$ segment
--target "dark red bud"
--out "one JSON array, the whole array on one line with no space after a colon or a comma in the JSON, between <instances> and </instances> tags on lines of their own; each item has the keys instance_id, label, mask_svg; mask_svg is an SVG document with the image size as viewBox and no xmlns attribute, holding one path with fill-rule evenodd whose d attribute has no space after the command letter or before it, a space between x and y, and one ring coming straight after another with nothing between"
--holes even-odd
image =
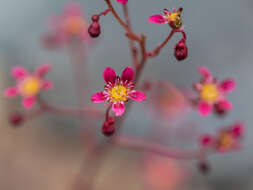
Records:
<instances>
[{"instance_id":1,"label":"dark red bud","mask_svg":"<svg viewBox=\"0 0 253 190\"><path fill-rule=\"evenodd\" d=\"M203 174L207 175L210 171L210 166L207 162L203 161L198 164L199 171Z\"/></svg>"},{"instance_id":2,"label":"dark red bud","mask_svg":"<svg viewBox=\"0 0 253 190\"><path fill-rule=\"evenodd\" d=\"M188 47L187 47L185 39L183 39L179 41L176 45L174 49L174 55L178 61L181 61L187 58L188 54Z\"/></svg>"},{"instance_id":3,"label":"dark red bud","mask_svg":"<svg viewBox=\"0 0 253 190\"><path fill-rule=\"evenodd\" d=\"M100 24L97 22L93 22L89 27L88 31L89 35L93 38L95 38L99 36L101 32L100 28Z\"/></svg>"},{"instance_id":4,"label":"dark red bud","mask_svg":"<svg viewBox=\"0 0 253 190\"><path fill-rule=\"evenodd\" d=\"M14 126L18 126L22 124L24 120L23 115L18 113L13 113L9 116L9 120L10 124L12 124Z\"/></svg>"},{"instance_id":5,"label":"dark red bud","mask_svg":"<svg viewBox=\"0 0 253 190\"><path fill-rule=\"evenodd\" d=\"M224 108L221 104L215 104L214 108L215 106L215 112L217 115L222 117L226 115L227 114L227 110L225 109Z\"/></svg>"},{"instance_id":6,"label":"dark red bud","mask_svg":"<svg viewBox=\"0 0 253 190\"><path fill-rule=\"evenodd\" d=\"M100 17L98 17L100 16L96 14L94 15L93 15L91 19L92 19L93 22L98 22Z\"/></svg>"},{"instance_id":7,"label":"dark red bud","mask_svg":"<svg viewBox=\"0 0 253 190\"><path fill-rule=\"evenodd\" d=\"M115 124L114 126L115 121L114 118L111 117L107 119L104 123L102 128L102 132L105 136L109 136L108 137L113 135L115 131Z\"/></svg>"}]
</instances>

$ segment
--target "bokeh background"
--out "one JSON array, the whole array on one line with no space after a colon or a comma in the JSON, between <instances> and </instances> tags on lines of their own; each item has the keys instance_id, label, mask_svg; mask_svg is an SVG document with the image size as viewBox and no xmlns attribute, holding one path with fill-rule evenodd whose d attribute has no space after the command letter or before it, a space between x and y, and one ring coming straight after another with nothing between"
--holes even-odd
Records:
<instances>
[{"instance_id":1,"label":"bokeh background","mask_svg":"<svg viewBox=\"0 0 253 190\"><path fill-rule=\"evenodd\" d=\"M129 8L133 26L138 33L143 32L148 36L147 41L148 49L152 49L169 33L168 26L159 26L148 23L147 18L153 14L157 14L164 8L183 7L183 21L188 38L189 56L185 61L179 63L174 59L172 47L181 38L177 35L163 50L160 56L149 61L145 69L143 78L169 81L182 90L190 89L193 82L200 78L196 71L197 66L204 65L211 69L215 76L222 78L230 76L234 77L238 84L236 90L228 97L234 103L234 109L226 118L218 119L213 116L202 118L195 112L191 112L184 116L179 122L171 123L156 116L149 116L150 112L146 111L147 105L143 104L134 105L124 124L123 133L139 136L150 136L150 126L157 122L165 127L172 128L174 132L168 131L168 139L163 139L163 143L177 145L191 144L196 148L196 138L195 134L187 143L178 133L181 129L200 134L207 131L214 132L220 126L225 126L238 119L246 124L246 134L242 152L213 156L209 159L212 166L212 172L207 176L201 175L196 168L196 162L190 161L178 161L168 160L168 170L185 174L178 179L180 186L170 184L176 181L175 172L171 172L167 180L170 185L164 189L232 189L242 189L249 190L253 188L252 176L253 162L252 142L253 81L252 77L253 71L252 61L253 57L253 0L247 0L240 1L234 0L224 1L214 0L210 1L196 0L129 0ZM22 110L19 101L12 101L0 98L0 189L9 190L71 189L71 185L79 171L83 159L82 128L78 119L51 115L47 114L31 121L18 129L11 128L7 121L7 115L13 110ZM46 29L46 23L51 14L60 14L68 0L0 0L0 91L14 83L8 73L13 65L22 65L32 69L44 62L51 62L54 68L48 77L53 79L55 84L54 90L44 93L43 97L53 104L60 105L72 106L77 104L72 76L69 56L65 49L50 51L42 47L40 39ZM103 70L106 66L114 67L119 73L125 66L130 65L131 59L129 55L128 44L122 29L112 16L102 17L101 25L103 31L101 36L89 51L86 70L91 83L87 91L87 96L103 88L102 74ZM132 151L123 150L116 148L106 159L104 168L96 179L96 189L149 189L144 184L140 167L140 155ZM87 17L106 8L104 0L78 0L84 10ZM100 134L101 120L94 123L93 130L103 138ZM120 6L115 3L116 7L121 10Z\"/></svg>"}]
</instances>

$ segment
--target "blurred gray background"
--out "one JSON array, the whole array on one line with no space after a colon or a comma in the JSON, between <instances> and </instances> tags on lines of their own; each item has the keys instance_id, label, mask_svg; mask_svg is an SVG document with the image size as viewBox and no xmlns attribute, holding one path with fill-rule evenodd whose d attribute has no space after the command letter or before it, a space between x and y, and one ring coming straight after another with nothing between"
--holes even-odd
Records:
<instances>
[{"instance_id":1,"label":"blurred gray background","mask_svg":"<svg viewBox=\"0 0 253 190\"><path fill-rule=\"evenodd\" d=\"M147 18L154 14L159 14L164 8L183 7L183 21L188 38L187 42L189 49L189 58L182 62L177 62L173 56L173 46L182 36L176 36L163 50L160 56L149 61L144 73L143 79L147 78L167 80L181 88L190 88L193 82L199 80L199 76L196 70L198 66L203 65L211 69L214 75L222 79L230 76L235 78L237 82L237 89L228 97L234 103L234 109L225 119L218 119L214 117L202 118L196 113L192 113L185 119L195 122L203 132L207 131L214 132L217 127L227 125L234 121L241 120L246 124L246 135L242 152L218 156L213 156L210 160L212 164L212 172L210 176L204 177L197 175L191 179L193 189L253 189L252 179L253 169L252 133L253 89L253 37L253 0L239 0L214 0L210 1L204 0L129 0L129 8L133 26L138 33L143 32L147 35L147 44L149 51L165 38L169 31L168 25L161 26L148 23ZM53 70L48 76L56 81L54 91L43 94L51 102L61 105L73 105L77 102L73 99L74 92L69 63L69 59L64 49L50 52L42 47L40 43L41 36L46 30L46 22L51 14L60 14L67 0L0 0L0 57L1 89L14 83L8 75L11 67L18 64L33 68L46 61L53 63ZM103 88L102 73L106 66L114 67L119 73L125 66L130 65L131 59L129 55L128 44L122 29L110 14L101 19L102 35L92 49L88 61L89 78L92 83L88 94L91 94ZM43 118L52 123L49 127L42 128L49 139L47 146L54 144L57 148L57 139L62 142L67 138L71 144L75 142L80 130L72 119L64 119L57 117L46 116ZM141 112L143 105L136 105L125 122L126 132L139 135L147 133L149 121L141 118L146 118L145 113ZM103 0L79 0L87 17L106 8L106 5ZM5 110L8 105L8 110L19 107L19 102L10 108L11 102L2 100L1 110ZM3 126L7 125L4 120L5 112L1 115ZM35 125L30 128L21 130L25 131L34 130ZM2 178L8 169L0 171ZM15 131L15 138L20 135L20 131ZM2 155L2 160L9 158ZM115 3L116 7L121 10L120 6ZM70 89L66 93L66 85ZM0 188L8 190L16 188ZM0 165L6 165L1 160ZM43 144L43 137L39 142ZM52 189L47 186L43 189ZM50 139L47 135L51 135Z\"/></svg>"}]
</instances>

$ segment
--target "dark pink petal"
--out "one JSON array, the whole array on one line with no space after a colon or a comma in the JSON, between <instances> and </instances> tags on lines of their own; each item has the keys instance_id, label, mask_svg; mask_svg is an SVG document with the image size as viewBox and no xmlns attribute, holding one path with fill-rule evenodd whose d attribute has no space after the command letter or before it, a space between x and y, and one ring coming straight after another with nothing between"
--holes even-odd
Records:
<instances>
[{"instance_id":1,"label":"dark pink petal","mask_svg":"<svg viewBox=\"0 0 253 190\"><path fill-rule=\"evenodd\" d=\"M212 110L212 105L211 105L207 102L202 101L202 102L199 103L198 108L199 113L203 116L205 116L209 115Z\"/></svg>"},{"instance_id":2,"label":"dark pink petal","mask_svg":"<svg viewBox=\"0 0 253 190\"><path fill-rule=\"evenodd\" d=\"M228 79L224 80L220 85L220 88L225 92L231 92L235 89L236 85L235 81L232 79Z\"/></svg>"},{"instance_id":3,"label":"dark pink petal","mask_svg":"<svg viewBox=\"0 0 253 190\"><path fill-rule=\"evenodd\" d=\"M202 67L198 67L198 70L201 75L205 78L207 78L211 76L211 74L208 68L201 66Z\"/></svg>"},{"instance_id":4,"label":"dark pink petal","mask_svg":"<svg viewBox=\"0 0 253 190\"><path fill-rule=\"evenodd\" d=\"M212 136L208 134L204 135L203 135L200 140L200 142L201 146L206 147L211 147L215 145L216 139Z\"/></svg>"},{"instance_id":5,"label":"dark pink petal","mask_svg":"<svg viewBox=\"0 0 253 190\"><path fill-rule=\"evenodd\" d=\"M15 87L11 87L6 89L4 92L4 96L7 97L13 97L17 95L18 93L18 89L15 85Z\"/></svg>"},{"instance_id":6,"label":"dark pink petal","mask_svg":"<svg viewBox=\"0 0 253 190\"><path fill-rule=\"evenodd\" d=\"M42 81L41 89L46 90L52 89L53 87L53 83L52 82L48 80L43 80L45 81Z\"/></svg>"},{"instance_id":7,"label":"dark pink petal","mask_svg":"<svg viewBox=\"0 0 253 190\"><path fill-rule=\"evenodd\" d=\"M91 98L91 101L95 103L100 103L105 101L106 99L106 97L103 92L100 92L93 94Z\"/></svg>"},{"instance_id":8,"label":"dark pink petal","mask_svg":"<svg viewBox=\"0 0 253 190\"><path fill-rule=\"evenodd\" d=\"M233 126L231 132L232 130L232 133L235 138L239 138L243 136L245 131L244 125L243 124L239 122L240 123L237 123Z\"/></svg>"},{"instance_id":9,"label":"dark pink petal","mask_svg":"<svg viewBox=\"0 0 253 190\"><path fill-rule=\"evenodd\" d=\"M119 102L115 102L114 104L113 102L112 110L115 114L116 116L120 116L124 113L125 109L124 103Z\"/></svg>"},{"instance_id":10,"label":"dark pink petal","mask_svg":"<svg viewBox=\"0 0 253 190\"><path fill-rule=\"evenodd\" d=\"M36 71L36 75L41 78L42 77L44 77L51 69L51 65L49 64L44 64L40 66L39 66Z\"/></svg>"},{"instance_id":11,"label":"dark pink petal","mask_svg":"<svg viewBox=\"0 0 253 190\"><path fill-rule=\"evenodd\" d=\"M104 80L106 83L110 83L109 82L113 84L114 84L116 80L117 77L115 72L114 69L110 68L112 67L108 67L106 68L105 69L103 74Z\"/></svg>"},{"instance_id":12,"label":"dark pink petal","mask_svg":"<svg viewBox=\"0 0 253 190\"><path fill-rule=\"evenodd\" d=\"M220 108L224 110L229 110L233 109L233 105L231 104L232 103L227 100L225 99L218 102Z\"/></svg>"},{"instance_id":13,"label":"dark pink petal","mask_svg":"<svg viewBox=\"0 0 253 190\"><path fill-rule=\"evenodd\" d=\"M130 82L134 80L134 70L130 67L126 67L122 73L121 78L121 80L125 82L126 81Z\"/></svg>"},{"instance_id":14,"label":"dark pink petal","mask_svg":"<svg viewBox=\"0 0 253 190\"><path fill-rule=\"evenodd\" d=\"M32 108L32 107L36 101L36 97L34 96L30 97L24 97L22 101L23 107L24 105L24 108L28 109Z\"/></svg>"},{"instance_id":15,"label":"dark pink petal","mask_svg":"<svg viewBox=\"0 0 253 190\"><path fill-rule=\"evenodd\" d=\"M11 72L13 77L17 79L21 79L25 78L28 74L27 70L24 68L20 66L16 66L14 67L13 67Z\"/></svg>"},{"instance_id":16,"label":"dark pink petal","mask_svg":"<svg viewBox=\"0 0 253 190\"><path fill-rule=\"evenodd\" d=\"M128 3L128 0L115 0L119 3L124 4Z\"/></svg>"},{"instance_id":17,"label":"dark pink petal","mask_svg":"<svg viewBox=\"0 0 253 190\"><path fill-rule=\"evenodd\" d=\"M151 23L160 24L164 24L168 23L168 20L163 17L165 16L159 15L154 15L150 17L149 17L148 21Z\"/></svg>"},{"instance_id":18,"label":"dark pink petal","mask_svg":"<svg viewBox=\"0 0 253 190\"><path fill-rule=\"evenodd\" d=\"M140 102L144 101L146 98L146 96L143 92L139 91L133 91L129 93L129 97L133 100Z\"/></svg>"}]
</instances>

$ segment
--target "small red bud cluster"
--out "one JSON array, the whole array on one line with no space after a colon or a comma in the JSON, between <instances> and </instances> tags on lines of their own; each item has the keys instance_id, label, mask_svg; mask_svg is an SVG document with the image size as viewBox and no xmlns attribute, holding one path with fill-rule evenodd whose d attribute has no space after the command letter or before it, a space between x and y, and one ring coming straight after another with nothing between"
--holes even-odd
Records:
<instances>
[{"instance_id":1,"label":"small red bud cluster","mask_svg":"<svg viewBox=\"0 0 253 190\"><path fill-rule=\"evenodd\" d=\"M95 38L99 36L101 32L99 21L100 16L96 14L94 14L91 19L92 19L92 24L89 26L88 31L89 35L93 38Z\"/></svg>"},{"instance_id":2,"label":"small red bud cluster","mask_svg":"<svg viewBox=\"0 0 253 190\"><path fill-rule=\"evenodd\" d=\"M103 125L102 129L102 133L106 136L108 136L108 137L113 135L115 131L115 127L114 122L115 124L115 119L112 117L108 117L110 118L107 118Z\"/></svg>"},{"instance_id":3,"label":"small red bud cluster","mask_svg":"<svg viewBox=\"0 0 253 190\"><path fill-rule=\"evenodd\" d=\"M19 113L12 113L11 115L10 113L9 119L9 123L16 127L21 125L23 123L24 119L23 115Z\"/></svg>"}]
</instances>

